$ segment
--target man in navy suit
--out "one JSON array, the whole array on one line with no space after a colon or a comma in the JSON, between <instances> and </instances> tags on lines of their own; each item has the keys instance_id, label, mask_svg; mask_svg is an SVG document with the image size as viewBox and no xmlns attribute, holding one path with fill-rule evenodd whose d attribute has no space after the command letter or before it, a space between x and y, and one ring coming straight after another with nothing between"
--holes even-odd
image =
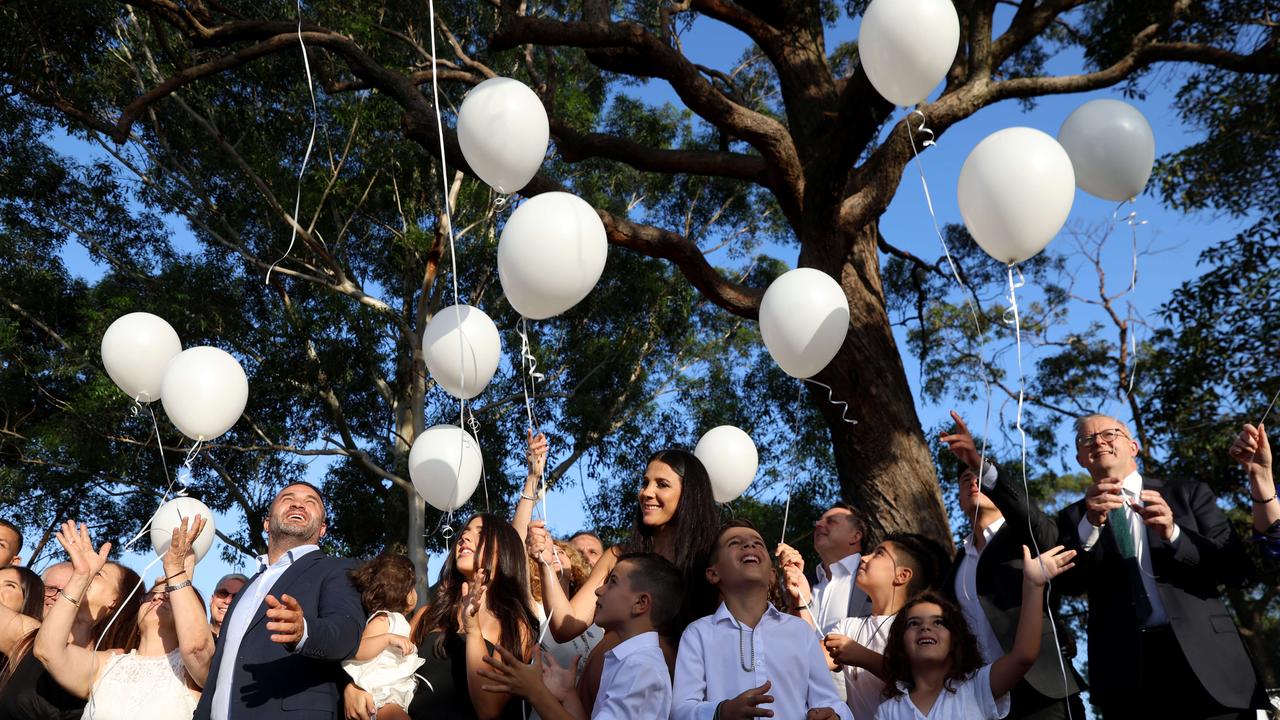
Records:
<instances>
[{"instance_id":1,"label":"man in navy suit","mask_svg":"<svg viewBox=\"0 0 1280 720\"><path fill-rule=\"evenodd\" d=\"M327 529L325 503L318 489L308 483L300 482L285 486L274 499L264 528L268 536L268 553L258 557L259 569L229 607L194 720L229 720L278 718L327 720L338 717L344 673L339 664L356 653L364 622L360 597L348 578L352 562L323 554L316 545Z\"/></svg>"},{"instance_id":2,"label":"man in navy suit","mask_svg":"<svg viewBox=\"0 0 1280 720\"><path fill-rule=\"evenodd\" d=\"M1058 514L1061 541L1077 549L1076 568L1062 575L1056 584L1065 592L1088 592L1089 607L1089 677L1094 699L1105 718L1166 717L1191 718L1253 718L1253 708L1264 707L1253 667L1237 629L1221 598L1219 584L1242 584L1250 567L1239 540L1208 486L1195 480L1160 480L1140 475L1135 459L1140 448L1122 421L1105 415L1089 415L1076 421L1077 460L1094 480L1083 498Z\"/></svg>"}]
</instances>

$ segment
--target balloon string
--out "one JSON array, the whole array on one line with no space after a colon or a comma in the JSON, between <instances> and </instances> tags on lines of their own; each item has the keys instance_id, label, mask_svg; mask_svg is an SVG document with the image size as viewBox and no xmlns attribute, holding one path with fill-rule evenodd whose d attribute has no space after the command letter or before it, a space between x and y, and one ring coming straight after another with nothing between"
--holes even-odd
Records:
<instances>
[{"instance_id":1,"label":"balloon string","mask_svg":"<svg viewBox=\"0 0 1280 720\"><path fill-rule=\"evenodd\" d=\"M264 284L269 285L271 275L275 268L289 256L296 242L300 221L299 217L302 187L302 183L312 152L318 129L318 106L305 43L303 39L303 21L301 0L297 0L298 21L297 26L297 35L302 52L302 56L312 108L312 126L307 146L298 176L298 183L291 226L291 236L289 244L284 254L270 266L266 274Z\"/></svg>"},{"instance_id":2,"label":"balloon string","mask_svg":"<svg viewBox=\"0 0 1280 720\"><path fill-rule=\"evenodd\" d=\"M1020 319L1015 290L1025 285L1025 278L1013 262L1007 266L1007 275L1010 306L1005 318L1007 323L1010 312L1015 333L1015 341L1017 364L1019 379L1019 389L1016 418L1016 426L1020 439L1020 453L1021 475L1027 511L1026 511L1028 535L1042 571L1047 575L1042 554L1031 521L1029 484L1027 474L1027 442L1026 433L1022 423L1025 394L1025 376L1022 356L1020 330ZM1052 606L1048 599L1052 597L1052 581L1048 580L1046 584L1045 608L1049 618L1056 651L1056 655L1064 685L1064 697L1069 694L1069 682L1057 629L1057 623ZM1068 720L1073 720L1071 709L1068 702L1067 712ZM1015 269L1018 273L1018 281L1013 280Z\"/></svg>"},{"instance_id":3,"label":"balloon string","mask_svg":"<svg viewBox=\"0 0 1280 720\"><path fill-rule=\"evenodd\" d=\"M468 410L466 414L467 416L467 426L470 430L473 438L479 449L479 436L480 424L475 415L474 410ZM487 483L487 472L482 461L481 466L482 473L481 476L484 493L486 512L491 512L490 498ZM465 399L463 402L465 407Z\"/></svg>"},{"instance_id":4,"label":"balloon string","mask_svg":"<svg viewBox=\"0 0 1280 720\"><path fill-rule=\"evenodd\" d=\"M842 406L841 415L841 419L845 422L851 425L858 425L857 420L847 417L849 409L849 404L842 400L836 400L834 397L834 392L832 388L824 383L808 378L802 378L803 382L807 382L824 388L828 390L828 402L833 405Z\"/></svg>"},{"instance_id":5,"label":"balloon string","mask_svg":"<svg viewBox=\"0 0 1280 720\"><path fill-rule=\"evenodd\" d=\"M1269 416L1271 411L1276 405L1278 400L1280 400L1280 391L1279 389L1273 397L1271 401L1258 424L1260 426L1264 423Z\"/></svg>"},{"instance_id":6,"label":"balloon string","mask_svg":"<svg viewBox=\"0 0 1280 720\"><path fill-rule=\"evenodd\" d=\"M796 475L793 473L787 484L787 494L784 511L784 516L782 524L782 529L779 544L785 544L785 538L788 526L789 512ZM796 412L793 418L793 437L798 439L800 436L800 412L803 400L803 384L797 384L797 405ZM800 454L797 449L797 456Z\"/></svg>"},{"instance_id":7,"label":"balloon string","mask_svg":"<svg viewBox=\"0 0 1280 720\"><path fill-rule=\"evenodd\" d=\"M521 358L522 370L521 377L529 430L537 427L533 410L533 399L536 395L536 382L545 378L544 374L536 371L537 365L536 357L531 353L531 347L528 336L527 319L522 316L517 326L517 332L521 341Z\"/></svg>"},{"instance_id":8,"label":"balloon string","mask_svg":"<svg viewBox=\"0 0 1280 720\"><path fill-rule=\"evenodd\" d=\"M181 470L176 471L171 478L164 457L164 449L157 420L153 409L147 404L146 409L152 421L158 445L165 478L168 482L156 510L137 533L121 547L121 550L127 550L135 544L150 528L159 510L170 498L170 494L181 473ZM182 466L184 468L189 468L191 459L201 444L198 440L189 453ZM179 494L185 494L185 484L179 483L180 487Z\"/></svg>"}]
</instances>

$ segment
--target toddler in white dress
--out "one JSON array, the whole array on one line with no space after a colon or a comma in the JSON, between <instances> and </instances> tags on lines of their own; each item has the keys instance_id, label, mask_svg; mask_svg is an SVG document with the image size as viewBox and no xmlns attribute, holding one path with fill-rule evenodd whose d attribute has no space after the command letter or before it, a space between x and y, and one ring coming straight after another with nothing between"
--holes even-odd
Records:
<instances>
[{"instance_id":1,"label":"toddler in white dress","mask_svg":"<svg viewBox=\"0 0 1280 720\"><path fill-rule=\"evenodd\" d=\"M355 657L343 663L343 667L358 686L371 694L378 709L392 704L403 710L411 703L417 682L416 670L425 661L417 656L417 647L410 638L411 629L406 616L417 605L416 577L412 563L402 555L383 554L365 564L351 573L352 582L360 592L365 610L370 615Z\"/></svg>"}]
</instances>

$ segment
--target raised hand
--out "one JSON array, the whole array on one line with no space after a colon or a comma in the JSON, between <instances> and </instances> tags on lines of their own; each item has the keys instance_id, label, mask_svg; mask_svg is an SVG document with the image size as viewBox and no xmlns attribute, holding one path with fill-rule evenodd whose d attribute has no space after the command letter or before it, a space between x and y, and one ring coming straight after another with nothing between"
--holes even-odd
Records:
<instances>
[{"instance_id":1,"label":"raised hand","mask_svg":"<svg viewBox=\"0 0 1280 720\"><path fill-rule=\"evenodd\" d=\"M473 581L463 584L463 604L461 610L461 619L464 632L469 633L474 631L478 632L479 612L485 607L484 602L487 582L486 571L482 568L478 568L475 572Z\"/></svg>"},{"instance_id":2,"label":"raised hand","mask_svg":"<svg viewBox=\"0 0 1280 720\"><path fill-rule=\"evenodd\" d=\"M768 694L771 685L771 681L767 681L761 686L750 689L731 699L723 702L719 708L719 717L723 720L742 720L759 717L773 717L773 710L758 706L774 702L774 697Z\"/></svg>"},{"instance_id":3,"label":"raised hand","mask_svg":"<svg viewBox=\"0 0 1280 720\"><path fill-rule=\"evenodd\" d=\"M1246 423L1231 445L1229 452L1231 456L1239 462L1250 475L1263 474L1270 476L1272 471L1272 455L1267 435L1263 424L1256 427Z\"/></svg>"},{"instance_id":4,"label":"raised hand","mask_svg":"<svg viewBox=\"0 0 1280 720\"><path fill-rule=\"evenodd\" d=\"M305 624L304 613L296 599L286 593L279 599L270 594L265 597L265 601L268 607L266 614L268 621L267 630L273 633L270 637L271 641L291 647L295 646L302 640Z\"/></svg>"},{"instance_id":5,"label":"raised hand","mask_svg":"<svg viewBox=\"0 0 1280 720\"><path fill-rule=\"evenodd\" d=\"M73 574L92 579L100 572L107 562L111 546L110 542L104 543L98 550L94 549L86 524L79 524L74 521L66 521L61 526L55 536L68 555L73 567Z\"/></svg>"},{"instance_id":6,"label":"raised hand","mask_svg":"<svg viewBox=\"0 0 1280 720\"><path fill-rule=\"evenodd\" d=\"M1024 562L1023 568L1024 574L1024 581L1040 587L1044 586L1051 580L1074 566L1073 558L1078 554L1075 550L1065 550L1064 546L1060 545L1044 551L1036 558L1032 558L1030 549L1024 544L1023 548Z\"/></svg>"},{"instance_id":7,"label":"raised hand","mask_svg":"<svg viewBox=\"0 0 1280 720\"><path fill-rule=\"evenodd\" d=\"M775 550L775 556L778 558L780 566L785 569L790 566L796 567L799 571L803 572L804 568L804 563L802 555L792 547L784 543L780 543Z\"/></svg>"},{"instance_id":8,"label":"raised hand","mask_svg":"<svg viewBox=\"0 0 1280 720\"><path fill-rule=\"evenodd\" d=\"M960 415L953 410L950 414L956 424L952 431L941 435L940 440L948 445L948 449L963 463L968 467L976 470L982 464L982 456L978 451L972 435Z\"/></svg>"},{"instance_id":9,"label":"raised hand","mask_svg":"<svg viewBox=\"0 0 1280 720\"><path fill-rule=\"evenodd\" d=\"M576 669L581 659L580 655L574 657L572 663L564 667L560 666L551 654L542 656L542 677L543 683L555 698L563 703L570 696L576 693ZM539 656L541 650L535 647L535 658Z\"/></svg>"},{"instance_id":10,"label":"raised hand","mask_svg":"<svg viewBox=\"0 0 1280 720\"><path fill-rule=\"evenodd\" d=\"M783 565L783 582L785 590L798 608L808 607L811 599L811 590L807 579L801 570L793 566Z\"/></svg>"},{"instance_id":11,"label":"raised hand","mask_svg":"<svg viewBox=\"0 0 1280 720\"><path fill-rule=\"evenodd\" d=\"M541 478L544 473L549 449L549 445L546 435L542 433L535 435L531 427L527 432L527 452L526 456L529 476Z\"/></svg>"},{"instance_id":12,"label":"raised hand","mask_svg":"<svg viewBox=\"0 0 1280 720\"><path fill-rule=\"evenodd\" d=\"M207 523L205 516L197 515L192 518L182 518L180 525L173 530L169 547L164 556L162 562L166 576L170 578L185 571L189 579L192 575L197 561L192 545Z\"/></svg>"},{"instance_id":13,"label":"raised hand","mask_svg":"<svg viewBox=\"0 0 1280 720\"><path fill-rule=\"evenodd\" d=\"M546 560L544 553L553 545L550 535L545 527L545 522L541 520L532 521L527 529L526 542L526 548L529 555L534 561L542 562Z\"/></svg>"},{"instance_id":14,"label":"raised hand","mask_svg":"<svg viewBox=\"0 0 1280 720\"><path fill-rule=\"evenodd\" d=\"M1085 499L1086 515L1090 523L1096 527L1101 527L1106 521L1107 513L1114 509L1124 507L1123 485L1120 479L1114 478L1105 478L1095 482L1086 490Z\"/></svg>"}]
</instances>

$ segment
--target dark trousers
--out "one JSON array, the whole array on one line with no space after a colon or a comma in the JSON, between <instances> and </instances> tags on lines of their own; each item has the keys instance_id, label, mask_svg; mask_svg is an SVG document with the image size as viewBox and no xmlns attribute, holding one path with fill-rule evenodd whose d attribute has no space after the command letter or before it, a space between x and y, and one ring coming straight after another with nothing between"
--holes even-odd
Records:
<instances>
[{"instance_id":1,"label":"dark trousers","mask_svg":"<svg viewBox=\"0 0 1280 720\"><path fill-rule=\"evenodd\" d=\"M1039 693L1024 680L1017 684L1011 694L1011 711L1005 720L1086 720L1085 707L1078 693L1065 698L1052 698Z\"/></svg>"},{"instance_id":2,"label":"dark trousers","mask_svg":"<svg viewBox=\"0 0 1280 720\"><path fill-rule=\"evenodd\" d=\"M1143 630L1140 636L1140 662L1134 675L1109 681L1108 693L1094 698L1105 720L1125 720L1142 717L1184 718L1188 720L1224 720L1231 719L1252 720L1256 715L1253 709L1221 706L1205 689L1189 665L1171 628L1167 626Z\"/></svg>"}]
</instances>

